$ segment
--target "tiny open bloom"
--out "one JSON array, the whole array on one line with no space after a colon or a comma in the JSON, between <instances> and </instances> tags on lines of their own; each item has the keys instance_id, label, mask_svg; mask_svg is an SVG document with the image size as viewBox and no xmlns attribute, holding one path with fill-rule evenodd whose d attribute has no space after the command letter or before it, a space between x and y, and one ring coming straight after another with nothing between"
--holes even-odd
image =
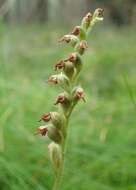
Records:
<instances>
[{"instance_id":1,"label":"tiny open bloom","mask_svg":"<svg viewBox=\"0 0 136 190\"><path fill-rule=\"evenodd\" d=\"M44 114L42 115L40 120L38 121L43 121L47 122L50 121L51 117L50 113L46 113L48 114Z\"/></svg>"},{"instance_id":2,"label":"tiny open bloom","mask_svg":"<svg viewBox=\"0 0 136 190\"><path fill-rule=\"evenodd\" d=\"M55 66L55 70L58 70L64 68L65 64L64 60L60 60Z\"/></svg>"},{"instance_id":3,"label":"tiny open bloom","mask_svg":"<svg viewBox=\"0 0 136 190\"><path fill-rule=\"evenodd\" d=\"M85 97L84 99L85 95L84 90L80 87L78 87L75 92L74 97L79 100L79 99L83 99L83 101L85 101Z\"/></svg>"},{"instance_id":4,"label":"tiny open bloom","mask_svg":"<svg viewBox=\"0 0 136 190\"><path fill-rule=\"evenodd\" d=\"M65 98L64 94L60 94L57 98L57 101L56 99L55 105L59 104L59 103L63 104L65 102Z\"/></svg>"},{"instance_id":5,"label":"tiny open bloom","mask_svg":"<svg viewBox=\"0 0 136 190\"><path fill-rule=\"evenodd\" d=\"M80 33L80 26L76 26L71 33L72 34L76 36L78 36Z\"/></svg>"},{"instance_id":6,"label":"tiny open bloom","mask_svg":"<svg viewBox=\"0 0 136 190\"><path fill-rule=\"evenodd\" d=\"M104 15L104 9L100 8L97 9L98 13L98 17L103 17Z\"/></svg>"},{"instance_id":7,"label":"tiny open bloom","mask_svg":"<svg viewBox=\"0 0 136 190\"><path fill-rule=\"evenodd\" d=\"M68 43L74 41L72 42L77 42L78 40L78 39L75 35L67 34L69 35L65 35L58 41L60 42L64 42Z\"/></svg>"},{"instance_id":8,"label":"tiny open bloom","mask_svg":"<svg viewBox=\"0 0 136 190\"><path fill-rule=\"evenodd\" d=\"M76 61L77 57L76 53L71 53L68 58L69 59L64 60L67 61L69 61L73 63L74 62Z\"/></svg>"},{"instance_id":9,"label":"tiny open bloom","mask_svg":"<svg viewBox=\"0 0 136 190\"><path fill-rule=\"evenodd\" d=\"M69 43L71 40L71 35L65 35L58 41L60 42L64 42Z\"/></svg>"},{"instance_id":10,"label":"tiny open bloom","mask_svg":"<svg viewBox=\"0 0 136 190\"><path fill-rule=\"evenodd\" d=\"M94 19L95 19L99 21L100 19L100 21L103 20L104 13L104 9L100 8L97 8L94 13L94 17L93 15Z\"/></svg>"},{"instance_id":11,"label":"tiny open bloom","mask_svg":"<svg viewBox=\"0 0 136 190\"><path fill-rule=\"evenodd\" d=\"M84 18L84 20L87 22L85 23L89 23L90 22L92 18L92 14L90 12L88 13L87 14Z\"/></svg>"},{"instance_id":12,"label":"tiny open bloom","mask_svg":"<svg viewBox=\"0 0 136 190\"><path fill-rule=\"evenodd\" d=\"M80 48L85 50L86 49L88 48L87 42L85 41L81 41L83 42L80 42L79 46Z\"/></svg>"},{"instance_id":13,"label":"tiny open bloom","mask_svg":"<svg viewBox=\"0 0 136 190\"><path fill-rule=\"evenodd\" d=\"M41 134L39 135L45 136L46 135L48 130L46 126L41 126L39 127L38 127L36 135L37 134Z\"/></svg>"},{"instance_id":14,"label":"tiny open bloom","mask_svg":"<svg viewBox=\"0 0 136 190\"><path fill-rule=\"evenodd\" d=\"M58 84L58 82L57 75L53 75L48 78L48 82L51 84Z\"/></svg>"},{"instance_id":15,"label":"tiny open bloom","mask_svg":"<svg viewBox=\"0 0 136 190\"><path fill-rule=\"evenodd\" d=\"M61 72L60 74L52 75L49 77L48 82L51 84L67 84L69 80L66 75Z\"/></svg>"}]
</instances>

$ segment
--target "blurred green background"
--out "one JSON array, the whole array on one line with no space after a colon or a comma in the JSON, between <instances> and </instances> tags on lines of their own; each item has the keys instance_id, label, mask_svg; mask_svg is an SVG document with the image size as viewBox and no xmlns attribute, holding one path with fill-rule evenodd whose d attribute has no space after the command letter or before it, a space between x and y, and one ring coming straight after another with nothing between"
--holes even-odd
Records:
<instances>
[{"instance_id":1,"label":"blurred green background","mask_svg":"<svg viewBox=\"0 0 136 190\"><path fill-rule=\"evenodd\" d=\"M53 179L53 173L49 162L48 149L49 139L34 135L35 131L39 124L38 122L41 114L57 109L53 104L57 95L62 90L55 87L49 86L46 81L49 75L53 73L53 66L59 59L67 56L67 54L73 50L65 45L58 45L57 40L63 35L71 31L75 24L79 24L82 17L88 11L93 10L97 7L101 7L105 9L105 19L103 23L98 24L94 28L88 39L89 43L89 48L84 58L85 65L80 78L82 85L86 91L87 103L80 102L76 108L71 118L65 167L65 172L62 187L63 190L136 190L136 97L136 27L135 23L136 17L136 2L133 0L100 0L81 0L32 0L1 0L0 3L0 190L51 190Z\"/></svg>"}]
</instances>

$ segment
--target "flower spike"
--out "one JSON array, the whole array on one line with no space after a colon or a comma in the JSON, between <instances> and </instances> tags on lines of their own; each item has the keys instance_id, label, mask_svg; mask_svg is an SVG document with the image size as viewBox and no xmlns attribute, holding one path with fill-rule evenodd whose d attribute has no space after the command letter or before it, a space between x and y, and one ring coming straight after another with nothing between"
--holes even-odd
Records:
<instances>
[{"instance_id":1,"label":"flower spike","mask_svg":"<svg viewBox=\"0 0 136 190\"><path fill-rule=\"evenodd\" d=\"M63 175L63 170L65 154L67 136L68 130L68 126L71 114L73 110L80 100L83 100L85 103L85 94L84 90L80 86L78 81L78 77L81 71L84 64L83 63L82 56L88 48L87 40L87 36L90 32L95 24L99 21L103 21L103 16L104 10L100 8L97 8L92 15L89 11L82 20L81 25L75 26L72 32L63 36L58 42L63 42L72 46L73 50L66 58L62 59L55 64L54 69L56 73L52 75L47 79L49 83L60 87L64 91L58 95L54 103L58 109L55 111L44 114L41 116L40 121L47 122L49 123L45 126L38 127L36 135L37 133L43 136L47 136L51 142L49 145L49 149L50 159L54 169L55 176L55 180L53 190L60 190L60 185L61 179ZM60 69L62 71L59 73Z\"/></svg>"}]
</instances>

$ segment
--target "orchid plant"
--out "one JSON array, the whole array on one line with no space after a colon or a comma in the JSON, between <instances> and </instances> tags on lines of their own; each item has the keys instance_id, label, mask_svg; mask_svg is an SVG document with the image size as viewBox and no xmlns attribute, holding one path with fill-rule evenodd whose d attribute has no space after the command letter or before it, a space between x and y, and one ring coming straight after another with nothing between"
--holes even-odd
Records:
<instances>
[{"instance_id":1,"label":"orchid plant","mask_svg":"<svg viewBox=\"0 0 136 190\"><path fill-rule=\"evenodd\" d=\"M83 65L82 56L85 52L88 47L87 42L87 37L95 23L103 20L103 9L97 8L93 14L89 12L82 20L81 25L74 28L72 32L68 34L63 36L58 42L63 42L69 44L73 47L74 51L66 58L60 60L56 63L54 68L57 74L51 75L48 80L49 84L58 85L62 88L63 92L59 94L55 102L58 107L58 111L50 112L42 115L40 120L48 124L41 126L37 128L37 133L43 136L47 136L52 142L49 145L49 149L50 159L52 163L55 175L54 185L53 186L53 190L59 190L64 170L64 163L66 147L66 143L69 123L70 118L71 114L77 103L81 100L85 101L85 93L83 89L79 84L79 75L82 69Z\"/></svg>"}]
</instances>

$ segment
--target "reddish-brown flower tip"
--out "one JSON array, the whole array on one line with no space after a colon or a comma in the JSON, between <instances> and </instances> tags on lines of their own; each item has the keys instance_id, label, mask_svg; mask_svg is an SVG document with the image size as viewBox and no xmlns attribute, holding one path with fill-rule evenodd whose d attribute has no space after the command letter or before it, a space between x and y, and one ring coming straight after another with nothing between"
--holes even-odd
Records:
<instances>
[{"instance_id":1,"label":"reddish-brown flower tip","mask_svg":"<svg viewBox=\"0 0 136 190\"><path fill-rule=\"evenodd\" d=\"M100 8L98 8L97 11L97 16L99 17L103 17L104 15L104 9Z\"/></svg>"},{"instance_id":2,"label":"reddish-brown flower tip","mask_svg":"<svg viewBox=\"0 0 136 190\"><path fill-rule=\"evenodd\" d=\"M59 104L59 103L63 104L65 102L65 98L64 94L60 94L57 98L57 101L56 99L55 105Z\"/></svg>"},{"instance_id":3,"label":"reddish-brown flower tip","mask_svg":"<svg viewBox=\"0 0 136 190\"><path fill-rule=\"evenodd\" d=\"M43 121L47 122L50 121L51 117L50 113L46 113L48 114L44 114L42 115L40 120L38 121Z\"/></svg>"},{"instance_id":4,"label":"reddish-brown flower tip","mask_svg":"<svg viewBox=\"0 0 136 190\"><path fill-rule=\"evenodd\" d=\"M82 49L87 49L88 47L87 42L83 41L85 42L80 42L79 48L80 47Z\"/></svg>"},{"instance_id":5,"label":"reddish-brown flower tip","mask_svg":"<svg viewBox=\"0 0 136 190\"><path fill-rule=\"evenodd\" d=\"M58 70L64 68L65 64L64 60L60 60L55 66L55 70Z\"/></svg>"},{"instance_id":6,"label":"reddish-brown flower tip","mask_svg":"<svg viewBox=\"0 0 136 190\"><path fill-rule=\"evenodd\" d=\"M48 78L48 82L51 84L58 84L58 80L56 76L55 78L55 75L53 75Z\"/></svg>"},{"instance_id":7,"label":"reddish-brown flower tip","mask_svg":"<svg viewBox=\"0 0 136 190\"><path fill-rule=\"evenodd\" d=\"M78 36L80 32L80 26L76 26L71 33L72 34L76 36Z\"/></svg>"},{"instance_id":8,"label":"reddish-brown flower tip","mask_svg":"<svg viewBox=\"0 0 136 190\"><path fill-rule=\"evenodd\" d=\"M79 100L79 99L83 99L84 103L85 101L85 97L84 99L85 95L85 94L82 88L77 88L77 91L76 89L74 97Z\"/></svg>"},{"instance_id":9,"label":"reddish-brown flower tip","mask_svg":"<svg viewBox=\"0 0 136 190\"><path fill-rule=\"evenodd\" d=\"M59 40L58 42L64 42L69 43L71 40L71 36L70 35L66 35L64 36L60 39Z\"/></svg>"},{"instance_id":10,"label":"reddish-brown flower tip","mask_svg":"<svg viewBox=\"0 0 136 190\"><path fill-rule=\"evenodd\" d=\"M77 57L76 53L71 53L68 58L69 59L64 60L67 61L69 61L73 63L74 62L76 61Z\"/></svg>"},{"instance_id":11,"label":"reddish-brown flower tip","mask_svg":"<svg viewBox=\"0 0 136 190\"><path fill-rule=\"evenodd\" d=\"M87 23L91 21L92 18L92 14L91 13L87 13L87 14L84 18Z\"/></svg>"},{"instance_id":12,"label":"reddish-brown flower tip","mask_svg":"<svg viewBox=\"0 0 136 190\"><path fill-rule=\"evenodd\" d=\"M48 130L46 126L41 126L39 127L38 127L36 135L37 134L41 134L39 135L45 136L46 135Z\"/></svg>"}]
</instances>

